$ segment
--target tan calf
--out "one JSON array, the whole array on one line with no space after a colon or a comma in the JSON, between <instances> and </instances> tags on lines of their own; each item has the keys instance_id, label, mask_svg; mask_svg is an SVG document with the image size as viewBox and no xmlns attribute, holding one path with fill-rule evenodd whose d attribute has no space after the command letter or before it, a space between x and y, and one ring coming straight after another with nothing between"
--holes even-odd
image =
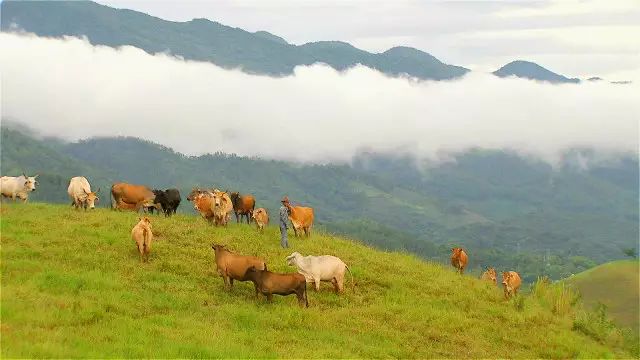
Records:
<instances>
[{"instance_id":1,"label":"tan calf","mask_svg":"<svg viewBox=\"0 0 640 360\"><path fill-rule=\"evenodd\" d=\"M140 260L145 262L148 261L150 250L151 252L151 247L153 236L151 228L152 228L151 223L149 218L145 216L133 227L131 234L132 238L136 243L140 256Z\"/></svg>"},{"instance_id":2,"label":"tan calf","mask_svg":"<svg viewBox=\"0 0 640 360\"><path fill-rule=\"evenodd\" d=\"M257 229L261 231L262 232L264 231L264 227L269 223L269 216L267 210L263 208L258 208L253 212L252 216L256 223Z\"/></svg>"},{"instance_id":3,"label":"tan calf","mask_svg":"<svg viewBox=\"0 0 640 360\"><path fill-rule=\"evenodd\" d=\"M497 285L497 275L496 270L492 267L490 267L482 274L481 279L482 280L483 280L491 282L495 285Z\"/></svg>"},{"instance_id":4,"label":"tan calf","mask_svg":"<svg viewBox=\"0 0 640 360\"><path fill-rule=\"evenodd\" d=\"M521 279L518 273L514 271L502 272L502 284L504 288L504 294L506 299L508 299L512 296L517 295L517 291L518 291L521 284Z\"/></svg>"}]
</instances>

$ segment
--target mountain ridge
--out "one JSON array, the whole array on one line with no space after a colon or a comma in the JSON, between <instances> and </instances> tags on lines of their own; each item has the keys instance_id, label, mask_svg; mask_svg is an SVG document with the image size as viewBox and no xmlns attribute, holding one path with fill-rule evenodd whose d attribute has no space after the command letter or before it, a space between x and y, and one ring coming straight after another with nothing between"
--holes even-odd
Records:
<instances>
[{"instance_id":1,"label":"mountain ridge","mask_svg":"<svg viewBox=\"0 0 640 360\"><path fill-rule=\"evenodd\" d=\"M395 46L378 53L368 52L343 41L333 40L312 42L299 45L290 44L283 38L264 30L251 32L204 18L197 18L183 22L171 21L129 9L118 9L88 1L5 1L0 4L2 8L0 24L2 31L14 31L16 27L40 36L54 37L69 36L86 36L91 43L116 47L126 45L134 46L152 54L168 51L185 59L210 62L225 68L239 68L248 73L281 76L292 74L295 67L323 63L339 70L344 70L360 64L377 70L389 76L409 76L424 80L448 80L462 77L471 70L462 66L446 64L431 54L412 47ZM572 83L580 80L560 75L531 62L527 62L529 70L511 69L513 62L492 73L498 76L516 76L554 83ZM535 65L535 70L531 70L531 64Z\"/></svg>"}]
</instances>

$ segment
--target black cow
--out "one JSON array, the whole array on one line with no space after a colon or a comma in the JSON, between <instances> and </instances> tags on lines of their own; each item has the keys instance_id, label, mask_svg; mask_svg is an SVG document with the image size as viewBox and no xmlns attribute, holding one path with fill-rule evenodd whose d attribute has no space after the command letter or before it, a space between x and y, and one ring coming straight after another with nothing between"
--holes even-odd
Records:
<instances>
[{"instance_id":1,"label":"black cow","mask_svg":"<svg viewBox=\"0 0 640 360\"><path fill-rule=\"evenodd\" d=\"M174 188L173 189L161 190L153 190L155 197L154 204L161 204L165 216L170 216L175 213L180 203L181 199L179 191ZM148 210L153 214L153 209L151 208Z\"/></svg>"}]
</instances>

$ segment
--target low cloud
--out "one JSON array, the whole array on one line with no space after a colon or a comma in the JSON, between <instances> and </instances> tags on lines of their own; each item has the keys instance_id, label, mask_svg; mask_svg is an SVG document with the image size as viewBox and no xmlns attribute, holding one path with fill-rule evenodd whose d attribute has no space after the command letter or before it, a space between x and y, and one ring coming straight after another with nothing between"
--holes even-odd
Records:
<instances>
[{"instance_id":1,"label":"low cloud","mask_svg":"<svg viewBox=\"0 0 640 360\"><path fill-rule=\"evenodd\" d=\"M322 65L298 67L293 75L281 78L249 75L237 70L226 70L209 63L185 61L166 54L151 55L133 47L114 48L93 45L79 38L49 39L26 35L2 33L0 37L0 68L2 79L2 116L20 121L48 136L58 136L70 141L96 136L135 136L163 144L183 153L194 155L218 151L265 158L311 162L347 162L362 150L392 153L404 152L431 159L472 148L509 149L554 163L565 150L572 148L591 148L602 154L638 153L638 124L640 113L640 88L637 84L617 85L602 82L556 85L520 79L501 79L485 73L473 73L454 81L438 82L389 77L361 65L343 73Z\"/></svg>"}]
</instances>

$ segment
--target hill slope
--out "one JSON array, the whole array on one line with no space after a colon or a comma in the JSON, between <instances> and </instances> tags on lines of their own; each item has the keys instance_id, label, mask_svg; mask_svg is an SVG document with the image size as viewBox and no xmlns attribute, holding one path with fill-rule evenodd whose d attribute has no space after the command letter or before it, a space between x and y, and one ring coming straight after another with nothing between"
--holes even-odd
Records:
<instances>
[{"instance_id":1,"label":"hill slope","mask_svg":"<svg viewBox=\"0 0 640 360\"><path fill-rule=\"evenodd\" d=\"M430 55L412 48L408 57L405 51L390 51L382 53L370 53L341 42L332 41L311 43L300 46L289 44L281 38L264 31L253 33L204 19L196 19L186 22L172 22L130 10L116 9L87 1L4 1L1 5L1 31L10 31L17 28L43 36L51 37L74 36L86 36L91 43L116 47L126 45L135 46L150 53L167 52L192 60L208 61L225 68L241 68L246 72L280 76L292 73L295 66L321 62L340 70L360 64L373 68L390 75L406 74L423 79L441 80L454 78L464 75L468 69L443 63Z\"/></svg>"},{"instance_id":2,"label":"hill slope","mask_svg":"<svg viewBox=\"0 0 640 360\"><path fill-rule=\"evenodd\" d=\"M316 210L316 224L329 230L356 238L385 249L410 251L426 258L445 262L452 245L460 244L474 252L469 267L474 270L488 265L519 271L528 283L543 274L558 280L600 263L624 257L620 249L635 246L638 236L638 159L621 159L619 163L595 164L587 170L574 169L569 165L559 169L506 152L472 151L458 155L454 163L418 168L416 159L367 155L354 160L353 165L304 165L219 154L189 157L157 144L133 138L102 138L70 143L39 139L2 127L1 174L40 173L41 188L32 196L35 201L69 202L66 192L68 178L84 174L96 188L103 187L101 206L109 205L108 188L112 182L121 181L145 184L157 188L178 187L184 195L194 186L211 186L255 194L259 205L276 214L280 198L286 194L295 202L312 205ZM179 211L193 213L191 206L185 201Z\"/></svg>"},{"instance_id":3,"label":"hill slope","mask_svg":"<svg viewBox=\"0 0 640 360\"><path fill-rule=\"evenodd\" d=\"M640 268L637 260L621 260L600 265L571 277L565 281L579 290L586 305L593 307L600 302L607 306L607 311L618 325L631 328L638 333L640 322L640 292L639 288L640 280Z\"/></svg>"},{"instance_id":4,"label":"hill slope","mask_svg":"<svg viewBox=\"0 0 640 360\"><path fill-rule=\"evenodd\" d=\"M619 349L608 348L572 330L570 318L556 316L530 299L517 311L514 302L503 301L500 290L473 278L457 275L450 269L403 254L380 252L353 242L318 234L307 240L291 239L292 250L279 249L276 228L270 228L262 235L245 225L231 225L227 228L212 228L199 217L180 215L170 219L153 216L154 231L158 237L154 243L150 263L140 264L129 231L137 220L137 215L100 209L87 212L73 210L65 206L38 204L2 206L2 357L218 357L371 358L482 357L549 358L630 356ZM282 259L294 250L307 254L335 254L349 264L355 277L355 286L348 285L345 295L337 296L324 285L319 293L309 292L309 309L298 309L293 297L276 297L272 304L254 298L252 285L238 282L230 293L222 290L222 281L215 274L210 242L225 243L238 252L263 256L273 271L291 272Z\"/></svg>"}]
</instances>

